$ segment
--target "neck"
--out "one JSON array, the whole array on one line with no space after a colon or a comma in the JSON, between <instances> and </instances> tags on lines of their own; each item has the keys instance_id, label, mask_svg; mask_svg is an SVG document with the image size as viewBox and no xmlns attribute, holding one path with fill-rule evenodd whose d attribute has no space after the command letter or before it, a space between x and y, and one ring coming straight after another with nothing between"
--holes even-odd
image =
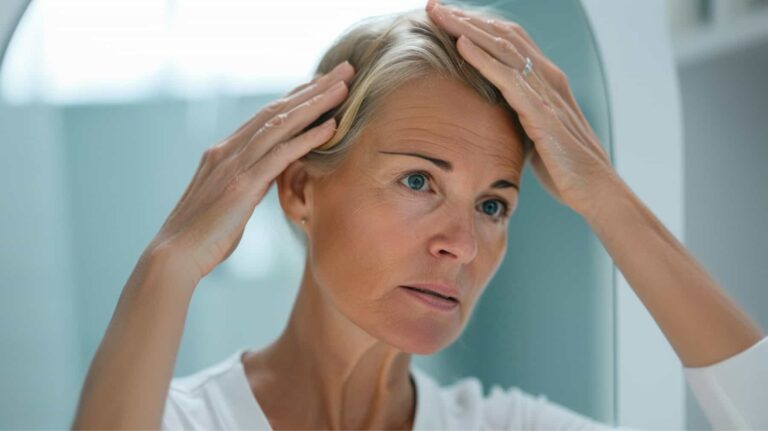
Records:
<instances>
[{"instance_id":1,"label":"neck","mask_svg":"<svg viewBox=\"0 0 768 431\"><path fill-rule=\"evenodd\" d=\"M339 312L327 295L315 283L308 268L306 268L296 301L285 329L275 342L260 351L246 354L243 360L250 383L255 395L274 428L357 429L412 429L415 412L415 391L410 381L409 367L411 355L382 342L370 335Z\"/></svg>"}]
</instances>

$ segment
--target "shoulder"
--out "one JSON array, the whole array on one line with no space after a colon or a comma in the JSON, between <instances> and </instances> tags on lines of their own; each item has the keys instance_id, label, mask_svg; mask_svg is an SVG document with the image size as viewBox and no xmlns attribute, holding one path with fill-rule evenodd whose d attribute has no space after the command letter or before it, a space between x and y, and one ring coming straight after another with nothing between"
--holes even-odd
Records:
<instances>
[{"instance_id":1,"label":"shoulder","mask_svg":"<svg viewBox=\"0 0 768 431\"><path fill-rule=\"evenodd\" d=\"M423 371L415 370L427 393L421 395L427 398L430 390L439 403L423 401L439 412L437 417L430 419L430 424L439 422L444 428L503 429L528 430L541 429L580 429L613 430L617 429L549 400L546 395L528 393L515 386L505 388L499 385L491 385L488 394L484 394L483 385L477 377L464 377L450 384L442 385ZM431 415L425 411L425 416Z\"/></svg>"},{"instance_id":2,"label":"shoulder","mask_svg":"<svg viewBox=\"0 0 768 431\"><path fill-rule=\"evenodd\" d=\"M239 350L231 354L224 359L214 364L186 376L176 377L172 379L169 390L189 395L193 395L202 391L213 385L220 383L221 379L228 373L237 371L236 367L240 365L240 355L243 350Z\"/></svg>"},{"instance_id":3,"label":"shoulder","mask_svg":"<svg viewBox=\"0 0 768 431\"><path fill-rule=\"evenodd\" d=\"M230 411L226 408L229 403L226 397L233 392L234 385L240 384L240 355L243 350L239 350L219 362L188 375L171 379L163 417L163 429L218 429L227 428L229 419L222 416L222 412Z\"/></svg>"}]
</instances>

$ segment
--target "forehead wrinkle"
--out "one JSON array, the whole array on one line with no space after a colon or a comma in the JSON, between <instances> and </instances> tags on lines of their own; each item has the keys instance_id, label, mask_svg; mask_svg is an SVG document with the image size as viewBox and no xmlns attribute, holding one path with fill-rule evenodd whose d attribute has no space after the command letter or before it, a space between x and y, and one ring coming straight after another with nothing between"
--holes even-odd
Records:
<instances>
[{"instance_id":1,"label":"forehead wrinkle","mask_svg":"<svg viewBox=\"0 0 768 431\"><path fill-rule=\"evenodd\" d=\"M423 133L429 135L433 135L438 138L435 142L448 142L456 140L461 141L461 144L465 147L470 147L479 150L488 148L488 145L483 145L481 142L489 141L503 145L507 145L504 139L493 137L486 137L476 133L462 126L449 123L443 123L445 124L452 125L464 130L465 130L479 139L476 140L450 133L443 134L433 130L435 129L416 126L412 127L404 127L389 131L389 133L395 135L401 133L414 132Z\"/></svg>"},{"instance_id":2,"label":"forehead wrinkle","mask_svg":"<svg viewBox=\"0 0 768 431\"><path fill-rule=\"evenodd\" d=\"M393 132L392 141L405 141L413 143L425 143L429 147L435 147L446 151L455 156L454 158L448 158L448 161L455 165L463 158L460 150L457 150L457 146L448 143L452 141L459 140L464 147L471 149L471 152L481 154L494 160L493 164L503 169L512 169L514 173L519 173L521 161L509 156L509 153L500 154L496 148L453 135L443 135L432 130L420 127L406 127ZM407 132L412 131L421 132L439 138L437 139L414 137L398 138L399 132ZM496 140L504 145L514 146L513 142L507 143L500 140ZM435 156L440 157L437 153Z\"/></svg>"},{"instance_id":3,"label":"forehead wrinkle","mask_svg":"<svg viewBox=\"0 0 768 431\"><path fill-rule=\"evenodd\" d=\"M473 154L485 156L493 160L492 164L506 171L511 171L513 175L519 178L522 174L523 157L521 144L517 143L514 138L506 133L502 136L498 134L486 135L481 132L499 127L498 119L476 122L475 131L460 121L448 121L439 114L444 107L438 104L427 95L427 99L413 97L412 92L390 95L374 116L370 124L372 130L379 129L376 134L382 137L381 143L392 141L403 134L407 136L398 140L421 143L449 153L455 157L446 159L456 165L467 157L462 154L467 150ZM513 135L513 127L505 131ZM437 127L419 126L426 123ZM424 137L411 136L415 134L428 136ZM476 127L483 124L490 127ZM458 140L461 145L454 145Z\"/></svg>"},{"instance_id":4,"label":"forehead wrinkle","mask_svg":"<svg viewBox=\"0 0 768 431\"><path fill-rule=\"evenodd\" d=\"M462 132L466 133L479 140L479 142L488 141L500 143L503 145L509 141L508 135L490 134L483 134L482 131L488 130L488 127L480 127L477 131L470 128L461 122L457 121L446 121L439 116L434 114L436 108L430 107L424 108L427 112L423 115L405 114L409 107L405 107L396 111L391 115L384 115L380 120L378 126L383 128L388 127L392 128L387 133L392 133L396 131L403 131L414 130L437 134L432 128L403 126L399 123L404 122L408 123L420 120L427 120L432 124L441 128L441 130L448 130L455 128ZM476 145L472 139L463 139L467 144Z\"/></svg>"},{"instance_id":5,"label":"forehead wrinkle","mask_svg":"<svg viewBox=\"0 0 768 431\"><path fill-rule=\"evenodd\" d=\"M486 141L497 142L503 144L507 142L506 135L500 136L496 134L483 134L470 128L459 122L446 121L432 115L417 116L411 115L400 118L397 117L380 121L379 127L386 127L392 123L396 126L390 129L387 133L392 133L400 131L419 131L434 134L443 137L432 128L415 126L411 127L399 125L400 121L426 120L431 120L433 125L440 126L445 130L453 128L457 128L477 138L479 142ZM470 144L477 145L470 139L459 138ZM450 133L449 136L455 136Z\"/></svg>"},{"instance_id":6,"label":"forehead wrinkle","mask_svg":"<svg viewBox=\"0 0 768 431\"><path fill-rule=\"evenodd\" d=\"M429 104L424 104L424 100L407 97L398 101L396 109L382 109L382 117L392 117L383 121L386 123L394 122L399 120L424 119L431 120L439 124L450 127L459 127L476 136L486 139L492 138L489 136L484 136L466 127L460 122L448 121L444 121L438 113L444 106L433 106ZM407 115L402 115L409 111L422 111L423 115L418 115L411 113ZM489 120L482 123L481 126L486 126L490 123L497 123ZM479 130L486 130L488 127L480 127ZM506 120L512 125L511 120ZM386 107L390 108L391 105Z\"/></svg>"}]
</instances>

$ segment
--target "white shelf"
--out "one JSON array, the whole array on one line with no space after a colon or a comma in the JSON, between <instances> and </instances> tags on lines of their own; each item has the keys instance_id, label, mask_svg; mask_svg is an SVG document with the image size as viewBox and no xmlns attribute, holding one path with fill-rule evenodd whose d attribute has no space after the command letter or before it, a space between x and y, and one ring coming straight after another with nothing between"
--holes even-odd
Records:
<instances>
[{"instance_id":1,"label":"white shelf","mask_svg":"<svg viewBox=\"0 0 768 431\"><path fill-rule=\"evenodd\" d=\"M673 35L672 40L676 61L681 65L695 63L719 56L736 48L747 47L763 42L768 42L768 7L763 7L742 16L709 24L682 34Z\"/></svg>"}]
</instances>

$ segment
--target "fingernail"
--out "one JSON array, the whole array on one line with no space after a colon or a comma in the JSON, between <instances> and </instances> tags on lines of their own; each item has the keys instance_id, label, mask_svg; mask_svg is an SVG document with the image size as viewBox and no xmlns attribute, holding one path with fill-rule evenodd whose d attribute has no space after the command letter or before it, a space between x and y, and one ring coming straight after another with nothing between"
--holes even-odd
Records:
<instances>
[{"instance_id":1,"label":"fingernail","mask_svg":"<svg viewBox=\"0 0 768 431\"><path fill-rule=\"evenodd\" d=\"M320 125L321 128L330 128L335 127L335 123L336 121L334 117L331 117L331 118L327 120Z\"/></svg>"},{"instance_id":2,"label":"fingernail","mask_svg":"<svg viewBox=\"0 0 768 431\"><path fill-rule=\"evenodd\" d=\"M330 74L340 71L342 68L349 64L350 63L346 60L336 65L329 73Z\"/></svg>"}]
</instances>

